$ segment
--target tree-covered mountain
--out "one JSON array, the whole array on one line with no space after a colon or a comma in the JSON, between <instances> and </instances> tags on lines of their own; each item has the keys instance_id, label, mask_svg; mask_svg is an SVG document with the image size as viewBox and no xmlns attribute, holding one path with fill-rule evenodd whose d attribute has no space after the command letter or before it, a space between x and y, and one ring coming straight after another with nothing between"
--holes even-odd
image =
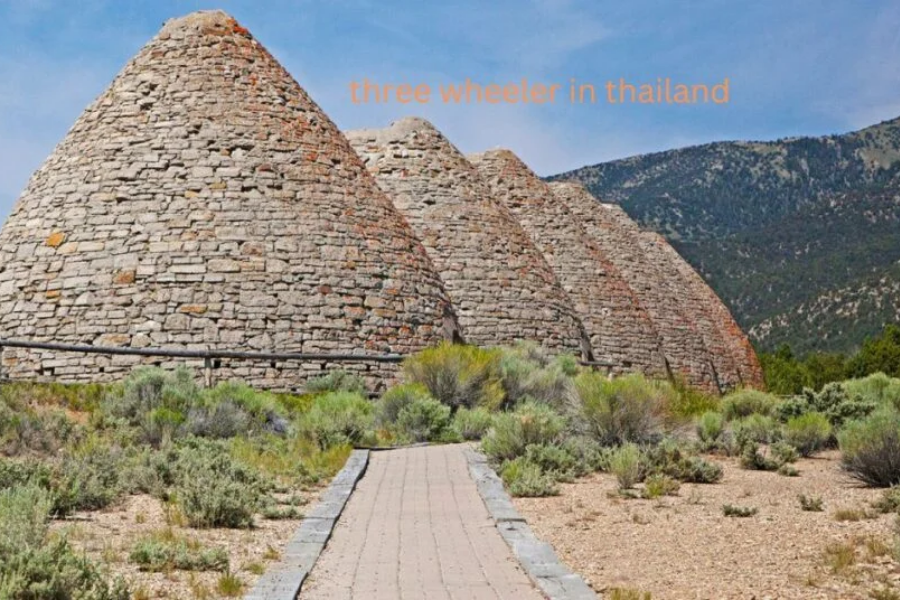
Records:
<instances>
[{"instance_id":1,"label":"tree-covered mountain","mask_svg":"<svg viewBox=\"0 0 900 600\"><path fill-rule=\"evenodd\" d=\"M664 234L692 265L702 273L762 350L787 342L800 352L812 350L850 351L867 336L879 333L886 323L900 321L900 135L900 118L848 134L761 142L722 142L641 156L586 167L550 178L579 180L601 199L618 203L641 224Z\"/></svg>"}]
</instances>

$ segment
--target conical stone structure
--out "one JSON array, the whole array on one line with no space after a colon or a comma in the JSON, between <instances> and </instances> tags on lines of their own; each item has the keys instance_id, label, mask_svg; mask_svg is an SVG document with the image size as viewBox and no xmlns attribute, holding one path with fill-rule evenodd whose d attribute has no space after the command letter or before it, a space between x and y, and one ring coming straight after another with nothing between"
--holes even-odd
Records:
<instances>
[{"instance_id":1,"label":"conical stone structure","mask_svg":"<svg viewBox=\"0 0 900 600\"><path fill-rule=\"evenodd\" d=\"M679 273L685 283L685 290L692 302L699 308L701 313L710 321L723 339L725 348L730 354L736 369L734 386L729 381L729 387L742 386L765 390L765 382L763 372L757 356L749 339L734 319L728 308L704 280L662 236L654 232L642 232L642 237L647 247L654 246L659 250L661 256L668 261L670 271Z\"/></svg>"},{"instance_id":2,"label":"conical stone structure","mask_svg":"<svg viewBox=\"0 0 900 600\"><path fill-rule=\"evenodd\" d=\"M591 194L578 183L558 182L549 184L557 200L564 203L607 258L615 265L650 316L659 334L662 350L672 372L694 386L716 392L721 391L710 357L702 338L684 309L676 280L659 269L660 265L642 250L637 225L632 228L622 221L612 222Z\"/></svg>"},{"instance_id":3,"label":"conical stone structure","mask_svg":"<svg viewBox=\"0 0 900 600\"><path fill-rule=\"evenodd\" d=\"M546 261L508 210L492 198L489 190L475 169L455 147L431 124L421 118L405 118L391 124L389 128L344 132L378 183L405 217L426 249L441 277L450 296L466 341L482 345L501 345L523 340L535 341L552 350L574 352L589 357L589 342L575 310Z\"/></svg>"},{"instance_id":4,"label":"conical stone structure","mask_svg":"<svg viewBox=\"0 0 900 600\"><path fill-rule=\"evenodd\" d=\"M672 372L693 386L717 393L723 391L718 376L720 372L726 377L735 370L729 354L724 351L722 340L718 339L720 352L718 356L709 352L689 306L684 305L686 299L680 275L672 269L665 269L659 257L646 251L641 245L640 228L618 207L602 207L581 184L572 182L555 182L549 184L557 200L564 203L605 255L618 269L651 317L660 335L662 350ZM714 360L719 363L715 368Z\"/></svg>"},{"instance_id":5,"label":"conical stone structure","mask_svg":"<svg viewBox=\"0 0 900 600\"><path fill-rule=\"evenodd\" d=\"M454 334L456 324L447 295L421 244L333 123L268 52L230 16L216 10L169 21L86 110L29 183L0 235L0 335L9 338L101 345L356 353L412 352ZM8 374L21 377L44 375L59 380L100 380L135 363L134 357L102 357L7 350L2 357ZM227 362L219 376L238 376L255 385L291 388L304 378L296 363Z\"/></svg>"},{"instance_id":6,"label":"conical stone structure","mask_svg":"<svg viewBox=\"0 0 900 600\"><path fill-rule=\"evenodd\" d=\"M654 375L668 375L657 332L650 318L615 266L605 257L598 246L584 230L564 204L556 200L548 184L539 179L521 160L508 150L494 150L468 156L488 184L494 196L512 212L551 266L566 291L570 295L590 337L595 359L610 362L616 372L638 370Z\"/></svg>"}]
</instances>

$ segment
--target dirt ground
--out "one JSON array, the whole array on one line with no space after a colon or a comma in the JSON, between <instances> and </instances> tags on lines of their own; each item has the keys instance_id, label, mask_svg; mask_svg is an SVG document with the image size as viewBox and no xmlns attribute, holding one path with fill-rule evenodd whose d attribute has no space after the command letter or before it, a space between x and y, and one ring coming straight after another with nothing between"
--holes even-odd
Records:
<instances>
[{"instance_id":1,"label":"dirt ground","mask_svg":"<svg viewBox=\"0 0 900 600\"><path fill-rule=\"evenodd\" d=\"M106 567L112 576L121 576L129 583L133 598L160 598L206 600L227 597L217 591L218 580L224 574L217 572L192 572L176 570L165 573L143 572L127 559L134 544L140 537L171 527L175 533L200 541L204 546L224 548L229 556L229 571L243 582L243 592L248 591L262 573L272 562L277 560L300 523L300 519L269 520L257 515L254 530L216 529L200 530L182 526L182 520L159 500L148 495L127 497L122 503L101 511L77 513L73 519L54 522L53 529L66 531L72 544ZM307 497L308 503L298 509L302 513L317 501L322 489L297 494Z\"/></svg>"},{"instance_id":2,"label":"dirt ground","mask_svg":"<svg viewBox=\"0 0 900 600\"><path fill-rule=\"evenodd\" d=\"M836 451L796 462L800 477L785 477L773 472L742 470L734 459L708 457L724 465L724 480L714 485L684 484L677 495L653 501L619 496L614 476L601 473L562 487L561 496L546 498L519 498L514 503L538 535L553 545L562 559L599 591L621 588L651 592L653 600L735 599L822 599L837 600L866 599L889 600L900 599L900 565L892 559L895 515L877 515L870 504L881 497L881 491L861 487L841 473ZM756 515L744 518L723 516L723 504L759 509ZM825 509L821 512L803 511L797 495L822 498Z\"/></svg>"}]
</instances>

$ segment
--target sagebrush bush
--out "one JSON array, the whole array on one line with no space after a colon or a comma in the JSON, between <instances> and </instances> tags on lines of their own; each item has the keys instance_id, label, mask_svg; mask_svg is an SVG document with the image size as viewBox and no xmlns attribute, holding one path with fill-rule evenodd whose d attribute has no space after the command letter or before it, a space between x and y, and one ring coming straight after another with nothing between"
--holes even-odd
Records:
<instances>
[{"instance_id":1,"label":"sagebrush bush","mask_svg":"<svg viewBox=\"0 0 900 600\"><path fill-rule=\"evenodd\" d=\"M513 459L524 454L530 444L552 444L558 442L564 427L564 419L547 405L530 402L526 402L519 405L514 411L497 414L494 418L494 425L482 441L482 448L487 455L498 462Z\"/></svg>"},{"instance_id":2,"label":"sagebrush bush","mask_svg":"<svg viewBox=\"0 0 900 600\"><path fill-rule=\"evenodd\" d=\"M570 362L564 358L553 359L541 348L532 342L522 342L513 347L499 349L500 354L499 367L500 379L504 394L503 407L510 408L522 401L528 399L549 404L560 410L570 394L571 382L570 378L571 366Z\"/></svg>"},{"instance_id":3,"label":"sagebrush bush","mask_svg":"<svg viewBox=\"0 0 900 600\"><path fill-rule=\"evenodd\" d=\"M693 449L675 439L667 438L655 445L643 448L643 460L645 472L649 474L663 474L684 482L697 483L715 483L721 479L723 472L722 468L719 464L708 461L694 454Z\"/></svg>"},{"instance_id":4,"label":"sagebrush bush","mask_svg":"<svg viewBox=\"0 0 900 600\"><path fill-rule=\"evenodd\" d=\"M658 440L663 431L663 420L668 405L677 394L668 383L650 380L639 374L630 374L609 380L598 372L584 372L575 379L574 384L577 397L575 418L577 427L596 438L602 445L616 445L628 442L649 443Z\"/></svg>"},{"instance_id":5,"label":"sagebrush bush","mask_svg":"<svg viewBox=\"0 0 900 600\"><path fill-rule=\"evenodd\" d=\"M134 543L128 559L139 566L141 571L168 572L174 569L190 571L226 571L230 565L227 553L222 548L209 548L202 545L199 541L175 534L172 529L164 529L145 536Z\"/></svg>"},{"instance_id":6,"label":"sagebrush bush","mask_svg":"<svg viewBox=\"0 0 900 600\"><path fill-rule=\"evenodd\" d=\"M888 376L881 371L862 378L845 380L842 384L850 396L856 396L862 401L880 406L887 404L893 405L896 409L900 409L900 379Z\"/></svg>"},{"instance_id":7,"label":"sagebrush bush","mask_svg":"<svg viewBox=\"0 0 900 600\"><path fill-rule=\"evenodd\" d=\"M611 455L609 459L609 470L616 478L620 489L628 489L632 488L643 479L644 473L643 457L639 447L635 444L631 443L626 443L615 450Z\"/></svg>"},{"instance_id":8,"label":"sagebrush bush","mask_svg":"<svg viewBox=\"0 0 900 600\"><path fill-rule=\"evenodd\" d=\"M576 457L571 454L564 448L558 445L546 444L533 444L526 447L524 458L530 463L538 465L542 472L547 474L556 481L572 481L579 470Z\"/></svg>"},{"instance_id":9,"label":"sagebrush bush","mask_svg":"<svg viewBox=\"0 0 900 600\"><path fill-rule=\"evenodd\" d=\"M390 428L395 425L402 410L415 401L431 398L429 391L424 385L413 383L407 383L391 387L385 391L376 404L376 421L379 427Z\"/></svg>"},{"instance_id":10,"label":"sagebrush bush","mask_svg":"<svg viewBox=\"0 0 900 600\"><path fill-rule=\"evenodd\" d=\"M692 483L713 484L721 480L724 472L722 466L698 456L689 456L679 461L678 465L677 475L672 475L683 482Z\"/></svg>"},{"instance_id":11,"label":"sagebrush bush","mask_svg":"<svg viewBox=\"0 0 900 600\"><path fill-rule=\"evenodd\" d=\"M641 492L641 496L646 499L654 499L669 495L676 495L680 488L680 482L676 479L667 475L658 473L647 476L644 482L644 487Z\"/></svg>"},{"instance_id":12,"label":"sagebrush bush","mask_svg":"<svg viewBox=\"0 0 900 600\"><path fill-rule=\"evenodd\" d=\"M734 420L731 424L732 435L739 451L749 444L769 444L779 440L781 436L781 426L774 418L757 413L745 417Z\"/></svg>"},{"instance_id":13,"label":"sagebrush bush","mask_svg":"<svg viewBox=\"0 0 900 600\"><path fill-rule=\"evenodd\" d=\"M826 447L832 437L832 428L828 419L824 414L816 412L811 412L789 419L784 426L784 441L794 447L802 456L807 457Z\"/></svg>"},{"instance_id":14,"label":"sagebrush bush","mask_svg":"<svg viewBox=\"0 0 900 600\"><path fill-rule=\"evenodd\" d=\"M796 448L792 445L786 442L776 442L769 447L771 455L775 461L779 463L779 466L788 463L794 463L799 459L800 455Z\"/></svg>"},{"instance_id":15,"label":"sagebrush bush","mask_svg":"<svg viewBox=\"0 0 900 600\"><path fill-rule=\"evenodd\" d=\"M575 476L583 476L594 472L608 469L609 449L605 448L592 437L575 435L577 436L566 436L561 444L562 448L575 459Z\"/></svg>"},{"instance_id":16,"label":"sagebrush bush","mask_svg":"<svg viewBox=\"0 0 900 600\"><path fill-rule=\"evenodd\" d=\"M742 450L740 458L740 464L742 468L751 470L772 471L777 471L783 464L772 454L771 447L761 446L758 443L752 442L742 446Z\"/></svg>"},{"instance_id":17,"label":"sagebrush bush","mask_svg":"<svg viewBox=\"0 0 900 600\"><path fill-rule=\"evenodd\" d=\"M51 471L49 467L43 463L36 460L25 460L25 461L5 459L0 456L0 490L6 489L18 486L24 486L28 484L34 484L45 489L49 489L50 483Z\"/></svg>"},{"instance_id":18,"label":"sagebrush bush","mask_svg":"<svg viewBox=\"0 0 900 600\"><path fill-rule=\"evenodd\" d=\"M449 428L451 421L451 408L428 396L427 398L414 400L400 411L397 421L397 430L402 437L414 442L436 441Z\"/></svg>"},{"instance_id":19,"label":"sagebrush bush","mask_svg":"<svg viewBox=\"0 0 900 600\"><path fill-rule=\"evenodd\" d=\"M316 398L308 411L300 417L299 425L304 432L316 439L322 449L346 444L359 445L371 436L374 425L374 404L358 394L349 392L331 392Z\"/></svg>"},{"instance_id":20,"label":"sagebrush bush","mask_svg":"<svg viewBox=\"0 0 900 600\"><path fill-rule=\"evenodd\" d=\"M721 443L723 434L725 430L725 423L724 418L720 412L708 411L702 414L698 419L696 425L696 432L703 448L709 450L717 448Z\"/></svg>"},{"instance_id":21,"label":"sagebrush bush","mask_svg":"<svg viewBox=\"0 0 900 600\"><path fill-rule=\"evenodd\" d=\"M529 462L524 456L505 462L501 470L501 477L509 489L511 495L517 497L537 497L557 495L559 490L552 476L543 472L539 465Z\"/></svg>"},{"instance_id":22,"label":"sagebrush bush","mask_svg":"<svg viewBox=\"0 0 900 600\"><path fill-rule=\"evenodd\" d=\"M186 420L186 428L192 435L217 439L224 439L231 438L250 431L251 419L249 414L237 404L229 400L225 400L211 405L193 408L188 413Z\"/></svg>"},{"instance_id":23,"label":"sagebrush bush","mask_svg":"<svg viewBox=\"0 0 900 600\"><path fill-rule=\"evenodd\" d=\"M894 485L884 490L881 498L873 503L874 508L881 513L900 513L900 485Z\"/></svg>"},{"instance_id":24,"label":"sagebrush bush","mask_svg":"<svg viewBox=\"0 0 900 600\"><path fill-rule=\"evenodd\" d=\"M754 389L742 389L726 395L722 400L722 413L726 420L730 420L745 418L755 414L768 416L772 414L779 402L777 397Z\"/></svg>"},{"instance_id":25,"label":"sagebrush bush","mask_svg":"<svg viewBox=\"0 0 900 600\"><path fill-rule=\"evenodd\" d=\"M710 412L718 412L721 407L721 401L718 397L691 386L684 379L678 378L673 384L676 394L669 403L668 408L669 415L677 420L688 420Z\"/></svg>"},{"instance_id":26,"label":"sagebrush bush","mask_svg":"<svg viewBox=\"0 0 900 600\"><path fill-rule=\"evenodd\" d=\"M0 454L14 456L28 453L51 454L56 453L67 444L76 442L82 434L82 427L73 421L61 410L55 408L36 410L29 406L11 407L0 401Z\"/></svg>"},{"instance_id":27,"label":"sagebrush bush","mask_svg":"<svg viewBox=\"0 0 900 600\"><path fill-rule=\"evenodd\" d=\"M51 489L53 497L53 513L58 516L64 516L78 510L94 510L107 507L124 494L125 487L120 477L123 460L122 450L100 443L94 443L75 450L64 458L59 468L54 470L51 480Z\"/></svg>"},{"instance_id":28,"label":"sagebrush bush","mask_svg":"<svg viewBox=\"0 0 900 600\"><path fill-rule=\"evenodd\" d=\"M365 381L359 376L340 369L329 372L325 375L319 376L308 380L305 387L308 392L316 393L321 392L350 392L362 395L366 393Z\"/></svg>"},{"instance_id":29,"label":"sagebrush bush","mask_svg":"<svg viewBox=\"0 0 900 600\"><path fill-rule=\"evenodd\" d=\"M489 408L496 408L501 404L504 396L499 369L500 353L496 350L483 349L474 346L445 343L438 346L426 349L407 358L403 364L403 370L408 380L425 386L433 397L451 408L483 406Z\"/></svg>"},{"instance_id":30,"label":"sagebrush bush","mask_svg":"<svg viewBox=\"0 0 900 600\"><path fill-rule=\"evenodd\" d=\"M201 390L194 380L191 371L185 367L179 367L173 371L167 371L157 367L137 367L124 381L120 390L113 389L104 400L105 410L113 415L124 418L134 425L138 425L145 416L159 408L165 408L175 412L183 412L200 400Z\"/></svg>"},{"instance_id":31,"label":"sagebrush bush","mask_svg":"<svg viewBox=\"0 0 900 600\"><path fill-rule=\"evenodd\" d=\"M868 485L875 487L889 487L900 483L900 412L892 408L882 408L864 419L847 423L838 434L838 441L842 456L842 466L851 476Z\"/></svg>"},{"instance_id":32,"label":"sagebrush bush","mask_svg":"<svg viewBox=\"0 0 900 600\"><path fill-rule=\"evenodd\" d=\"M483 408L468 409L463 407L457 410L453 418L452 427L463 440L479 440L483 438L489 430L493 422L493 416L489 411Z\"/></svg>"},{"instance_id":33,"label":"sagebrush bush","mask_svg":"<svg viewBox=\"0 0 900 600\"><path fill-rule=\"evenodd\" d=\"M866 399L855 393L850 393L843 382L834 382L825 385L819 393L809 389L804 389L803 395L811 410L824 414L835 428L840 428L844 423L863 418L872 413L878 407L878 403L871 399Z\"/></svg>"},{"instance_id":34,"label":"sagebrush bush","mask_svg":"<svg viewBox=\"0 0 900 600\"><path fill-rule=\"evenodd\" d=\"M84 555L73 550L63 536L48 540L48 521L52 499L47 491L35 485L13 487L0 491L0 598L14 600L50 600L74 598L81 600L127 600L131 595L123 582L118 579L112 582Z\"/></svg>"},{"instance_id":35,"label":"sagebrush bush","mask_svg":"<svg viewBox=\"0 0 900 600\"><path fill-rule=\"evenodd\" d=\"M271 487L271 483L262 478L259 473L249 469L233 460L225 447L211 442L201 443L197 441L180 449L177 461L173 493L189 524L198 528L220 527L233 528L248 528L253 526L253 515L262 504L262 494Z\"/></svg>"}]
</instances>

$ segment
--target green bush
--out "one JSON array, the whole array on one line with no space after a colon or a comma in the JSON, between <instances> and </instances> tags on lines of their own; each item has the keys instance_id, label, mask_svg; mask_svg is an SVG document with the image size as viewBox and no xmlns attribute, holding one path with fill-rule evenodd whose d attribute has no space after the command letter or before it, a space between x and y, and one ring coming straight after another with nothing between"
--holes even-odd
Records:
<instances>
[{"instance_id":1,"label":"green bush","mask_svg":"<svg viewBox=\"0 0 900 600\"><path fill-rule=\"evenodd\" d=\"M796 417L803 415L812 410L811 406L805 397L801 396L794 396L781 401L774 409L774 415L779 421L784 422Z\"/></svg>"},{"instance_id":2,"label":"green bush","mask_svg":"<svg viewBox=\"0 0 900 600\"><path fill-rule=\"evenodd\" d=\"M54 470L51 481L51 489L53 497L53 513L58 516L64 516L78 510L93 510L105 508L121 497L125 490L119 473L123 463L121 450L97 442L74 451L64 458L59 468Z\"/></svg>"},{"instance_id":3,"label":"green bush","mask_svg":"<svg viewBox=\"0 0 900 600\"><path fill-rule=\"evenodd\" d=\"M775 396L753 389L743 389L731 393L725 396L722 401L722 412L726 420L742 419L754 415L761 415L768 416L772 414L779 401Z\"/></svg>"},{"instance_id":4,"label":"green bush","mask_svg":"<svg viewBox=\"0 0 900 600\"><path fill-rule=\"evenodd\" d=\"M639 374L631 374L609 380L602 374L595 372L584 372L576 378L574 383L579 405L575 416L578 427L594 437L603 445L617 445L628 442L647 443L659 439L663 430L663 419L668 405L677 394L668 383L651 381Z\"/></svg>"},{"instance_id":5,"label":"green bush","mask_svg":"<svg viewBox=\"0 0 900 600\"><path fill-rule=\"evenodd\" d=\"M815 392L810 389L804 389L803 394L811 410L824 414L835 428L839 428L846 422L863 418L872 413L878 406L875 401L865 399L856 394L851 394L843 383L835 382L824 386L820 392Z\"/></svg>"},{"instance_id":6,"label":"green bush","mask_svg":"<svg viewBox=\"0 0 900 600\"><path fill-rule=\"evenodd\" d=\"M251 428L251 416L237 404L230 400L225 400L211 405L191 409L187 416L186 423L187 429L192 435L217 439L225 439L247 433Z\"/></svg>"},{"instance_id":7,"label":"green bush","mask_svg":"<svg viewBox=\"0 0 900 600\"><path fill-rule=\"evenodd\" d=\"M374 404L358 394L349 392L332 392L316 398L311 407L300 419L299 424L300 428L318 442L319 446L324 449L345 444L359 445L371 436L374 425Z\"/></svg>"},{"instance_id":8,"label":"green bush","mask_svg":"<svg viewBox=\"0 0 900 600\"><path fill-rule=\"evenodd\" d=\"M741 453L740 462L742 468L751 470L772 471L777 471L783 464L779 459L772 454L771 447L762 447L755 442L751 442L744 445Z\"/></svg>"},{"instance_id":9,"label":"green bush","mask_svg":"<svg viewBox=\"0 0 900 600\"><path fill-rule=\"evenodd\" d=\"M384 393L376 404L376 421L379 427L389 429L395 425L402 410L409 405L416 401L432 398L426 387L420 384L408 383L391 387Z\"/></svg>"},{"instance_id":10,"label":"green bush","mask_svg":"<svg viewBox=\"0 0 900 600\"><path fill-rule=\"evenodd\" d=\"M200 401L201 391L194 380L191 371L185 367L180 367L173 371L168 371L155 367L137 367L124 381L120 390L112 390L104 401L106 412L125 419L133 425L139 425L142 419L148 414L159 408L166 408L175 412L182 412Z\"/></svg>"},{"instance_id":11,"label":"green bush","mask_svg":"<svg viewBox=\"0 0 900 600\"><path fill-rule=\"evenodd\" d=\"M758 513L758 509L754 507L746 507L726 504L722 506L724 516L729 517L745 518L753 516Z\"/></svg>"},{"instance_id":12,"label":"green bush","mask_svg":"<svg viewBox=\"0 0 900 600\"><path fill-rule=\"evenodd\" d=\"M130 561L138 565L141 571L166 572L176 569L190 571L228 571L229 559L227 554L222 548L206 548L196 540L176 535L171 529L153 533L140 539L134 544L129 556Z\"/></svg>"},{"instance_id":13,"label":"green bush","mask_svg":"<svg viewBox=\"0 0 900 600\"><path fill-rule=\"evenodd\" d=\"M706 411L697 419L696 430L697 434L703 448L707 450L715 449L721 444L723 434L725 430L725 423L724 418L721 413L710 411Z\"/></svg>"},{"instance_id":14,"label":"green bush","mask_svg":"<svg viewBox=\"0 0 900 600\"><path fill-rule=\"evenodd\" d=\"M807 496L804 494L799 494L798 499L801 509L801 510L809 512L822 512L824 509L823 501L821 497L815 496Z\"/></svg>"},{"instance_id":15,"label":"green bush","mask_svg":"<svg viewBox=\"0 0 900 600\"><path fill-rule=\"evenodd\" d=\"M689 456L678 462L678 471L674 476L683 482L692 483L711 484L716 483L722 479L723 475L723 468L718 464L697 456Z\"/></svg>"},{"instance_id":16,"label":"green bush","mask_svg":"<svg viewBox=\"0 0 900 600\"><path fill-rule=\"evenodd\" d=\"M501 471L501 477L509 489L511 495L517 497L538 497L556 495L560 492L553 478L542 471L539 465L530 462L522 456L503 464Z\"/></svg>"},{"instance_id":17,"label":"green bush","mask_svg":"<svg viewBox=\"0 0 900 600\"><path fill-rule=\"evenodd\" d=\"M749 416L735 420L731 424L732 433L738 450L742 450L747 444L769 444L779 440L781 437L781 429L780 424L771 417L762 415L763 414L755 413Z\"/></svg>"},{"instance_id":18,"label":"green bush","mask_svg":"<svg viewBox=\"0 0 900 600\"><path fill-rule=\"evenodd\" d=\"M646 477L643 490L641 492L641 496L646 499L654 499L669 495L676 495L680 488L680 482L676 479L664 474L657 473Z\"/></svg>"},{"instance_id":19,"label":"green bush","mask_svg":"<svg viewBox=\"0 0 900 600\"><path fill-rule=\"evenodd\" d=\"M609 462L609 469L612 474L615 475L620 489L628 489L632 488L643 479L644 471L641 451L637 445L632 443L626 443L614 451L610 457Z\"/></svg>"},{"instance_id":20,"label":"green bush","mask_svg":"<svg viewBox=\"0 0 900 600\"><path fill-rule=\"evenodd\" d=\"M82 428L70 419L63 411L56 409L46 409L38 411L27 405L19 407L11 407L0 401L0 453L12 456L23 454L29 451L42 454L54 454L67 444L75 442L82 433Z\"/></svg>"},{"instance_id":21,"label":"green bush","mask_svg":"<svg viewBox=\"0 0 900 600\"><path fill-rule=\"evenodd\" d=\"M436 440L449 428L451 421L451 408L428 396L427 398L415 400L400 411L397 421L397 429L401 436L414 442L422 442Z\"/></svg>"},{"instance_id":22,"label":"green bush","mask_svg":"<svg viewBox=\"0 0 900 600\"><path fill-rule=\"evenodd\" d=\"M542 472L547 474L556 481L572 481L579 471L576 458L561 446L548 444L531 444L526 449L524 457L530 463L538 465Z\"/></svg>"},{"instance_id":23,"label":"green bush","mask_svg":"<svg viewBox=\"0 0 900 600\"><path fill-rule=\"evenodd\" d=\"M770 453L774 460L780 465L796 462L799 459L800 455L796 448L791 444L784 442L776 442L769 447Z\"/></svg>"},{"instance_id":24,"label":"green bush","mask_svg":"<svg viewBox=\"0 0 900 600\"><path fill-rule=\"evenodd\" d=\"M668 438L663 440L658 444L644 448L643 457L646 473L651 474L663 474L684 482L699 483L715 483L721 479L723 472L722 467L716 463L710 462L693 454L692 449L675 439Z\"/></svg>"},{"instance_id":25,"label":"green bush","mask_svg":"<svg viewBox=\"0 0 900 600\"><path fill-rule=\"evenodd\" d=\"M874 507L881 513L900 513L900 485L894 485L884 490L881 498L873 503Z\"/></svg>"},{"instance_id":26,"label":"green bush","mask_svg":"<svg viewBox=\"0 0 900 600\"><path fill-rule=\"evenodd\" d=\"M890 408L883 408L862 420L849 422L838 434L839 447L842 453L842 466L851 476L868 485L875 487L889 487L900 483L900 412Z\"/></svg>"},{"instance_id":27,"label":"green bush","mask_svg":"<svg viewBox=\"0 0 900 600\"><path fill-rule=\"evenodd\" d=\"M691 386L683 379L675 379L674 388L677 393L669 404L668 411L671 416L678 420L689 420L709 412L718 412L721 407L721 401L718 397Z\"/></svg>"},{"instance_id":28,"label":"green bush","mask_svg":"<svg viewBox=\"0 0 900 600\"><path fill-rule=\"evenodd\" d=\"M501 404L504 394L500 379L499 365L500 355L498 351L483 349L473 346L444 343L438 346L424 350L406 359L403 364L404 372L409 381L424 385L435 399L452 408L482 406L488 408L496 408Z\"/></svg>"},{"instance_id":29,"label":"green bush","mask_svg":"<svg viewBox=\"0 0 900 600\"><path fill-rule=\"evenodd\" d=\"M365 381L359 376L348 372L344 370L334 370L325 375L309 379L305 386L307 391L312 393L327 392L348 392L365 395L366 391Z\"/></svg>"},{"instance_id":30,"label":"green bush","mask_svg":"<svg viewBox=\"0 0 900 600\"><path fill-rule=\"evenodd\" d=\"M511 348L501 348L499 364L500 379L504 394L503 407L510 408L527 399L545 403L560 410L570 393L571 383L570 376L571 366L565 358L553 359L542 349L532 342L522 342Z\"/></svg>"},{"instance_id":31,"label":"green bush","mask_svg":"<svg viewBox=\"0 0 900 600\"><path fill-rule=\"evenodd\" d=\"M530 444L552 444L558 442L564 426L563 418L546 405L532 402L526 402L519 405L514 411L499 414L494 417L494 425L482 441L482 448L487 455L498 462L513 459L524 454Z\"/></svg>"},{"instance_id":32,"label":"green bush","mask_svg":"<svg viewBox=\"0 0 900 600\"><path fill-rule=\"evenodd\" d=\"M816 412L810 412L788 420L784 427L784 441L794 447L802 456L807 457L824 448L832 438L832 427L826 416Z\"/></svg>"},{"instance_id":33,"label":"green bush","mask_svg":"<svg viewBox=\"0 0 900 600\"><path fill-rule=\"evenodd\" d=\"M900 378L890 377L882 372L878 372L865 377L843 381L842 385L849 395L858 397L861 401L878 405L889 404L900 410Z\"/></svg>"},{"instance_id":34,"label":"green bush","mask_svg":"<svg viewBox=\"0 0 900 600\"><path fill-rule=\"evenodd\" d=\"M468 409L464 407L458 409L453 418L452 427L463 440L478 440L483 438L492 426L493 420L492 414L484 408L480 408Z\"/></svg>"},{"instance_id":35,"label":"green bush","mask_svg":"<svg viewBox=\"0 0 900 600\"><path fill-rule=\"evenodd\" d=\"M583 476L593 472L604 470L608 469L608 450L602 446L593 438L586 436L566 436L560 445L564 450L575 459L575 476Z\"/></svg>"},{"instance_id":36,"label":"green bush","mask_svg":"<svg viewBox=\"0 0 900 600\"><path fill-rule=\"evenodd\" d=\"M248 528L253 526L253 515L262 504L262 494L272 486L258 474L234 461L224 446L210 442L202 443L198 440L179 449L173 492L190 526L201 528L218 527L235 528Z\"/></svg>"},{"instance_id":37,"label":"green bush","mask_svg":"<svg viewBox=\"0 0 900 600\"><path fill-rule=\"evenodd\" d=\"M81 600L126 600L131 596L120 579L109 584L106 576L90 561L81 554L73 551L64 537L48 540L48 516L52 501L48 491L34 485L14 487L0 491L0 598L14 600L52 600L74 598Z\"/></svg>"},{"instance_id":38,"label":"green bush","mask_svg":"<svg viewBox=\"0 0 900 600\"><path fill-rule=\"evenodd\" d=\"M6 489L18 486L24 486L32 483L45 489L49 489L50 483L51 472L50 468L43 463L36 460L21 461L5 459L0 456L0 490Z\"/></svg>"}]
</instances>

